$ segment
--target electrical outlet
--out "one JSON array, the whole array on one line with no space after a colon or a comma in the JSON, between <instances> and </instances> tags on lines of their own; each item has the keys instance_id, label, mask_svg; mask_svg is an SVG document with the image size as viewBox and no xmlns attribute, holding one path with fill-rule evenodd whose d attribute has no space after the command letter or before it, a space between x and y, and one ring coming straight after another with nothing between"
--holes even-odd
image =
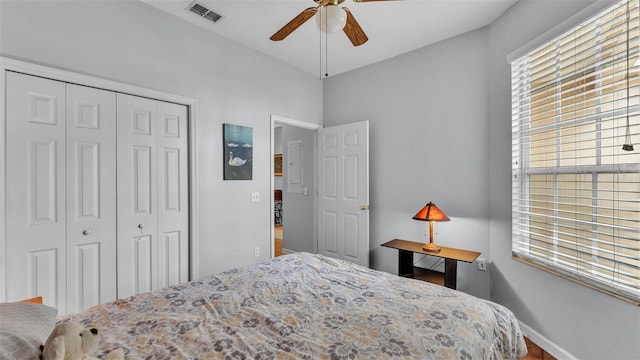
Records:
<instances>
[{"instance_id":1,"label":"electrical outlet","mask_svg":"<svg viewBox=\"0 0 640 360\"><path fill-rule=\"evenodd\" d=\"M258 192L252 192L251 195L251 200L252 202L256 202L260 201L260 193Z\"/></svg>"},{"instance_id":2,"label":"electrical outlet","mask_svg":"<svg viewBox=\"0 0 640 360\"><path fill-rule=\"evenodd\" d=\"M256 258L260 256L260 247L255 247L254 251L254 255Z\"/></svg>"},{"instance_id":3,"label":"electrical outlet","mask_svg":"<svg viewBox=\"0 0 640 360\"><path fill-rule=\"evenodd\" d=\"M481 271L486 271L487 269L487 260L484 258L478 258L476 262L477 264L477 269Z\"/></svg>"}]
</instances>

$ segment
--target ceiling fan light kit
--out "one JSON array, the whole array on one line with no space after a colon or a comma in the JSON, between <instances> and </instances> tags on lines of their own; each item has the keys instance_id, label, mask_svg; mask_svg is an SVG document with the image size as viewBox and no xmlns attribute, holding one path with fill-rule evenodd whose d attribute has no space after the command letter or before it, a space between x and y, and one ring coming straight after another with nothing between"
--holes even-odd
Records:
<instances>
[{"instance_id":1,"label":"ceiling fan light kit","mask_svg":"<svg viewBox=\"0 0 640 360\"><path fill-rule=\"evenodd\" d=\"M324 32L331 33L337 32L343 30L346 24L347 18L346 11L342 8L336 5L329 5L321 8L317 11L316 18L316 22L320 30Z\"/></svg>"}]
</instances>

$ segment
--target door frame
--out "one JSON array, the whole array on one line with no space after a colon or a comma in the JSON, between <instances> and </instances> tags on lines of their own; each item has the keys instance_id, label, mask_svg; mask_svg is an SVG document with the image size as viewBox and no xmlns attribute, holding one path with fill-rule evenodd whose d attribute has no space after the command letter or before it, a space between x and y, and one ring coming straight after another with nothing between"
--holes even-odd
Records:
<instances>
[{"instance_id":1,"label":"door frame","mask_svg":"<svg viewBox=\"0 0 640 360\"><path fill-rule=\"evenodd\" d=\"M6 255L5 193L6 189L5 178L5 130L6 124L5 101L6 71L12 71L75 84L92 87L170 102L187 106L188 110L188 140L189 170L189 221L190 231L189 254L189 280L199 278L199 242L198 189L198 167L196 127L197 123L197 100L187 97L96 77L6 57L0 56L0 110L1 114L0 133L0 205L0 230L0 280L0 302L6 301Z\"/></svg>"},{"instance_id":2,"label":"door frame","mask_svg":"<svg viewBox=\"0 0 640 360\"><path fill-rule=\"evenodd\" d=\"M270 238L271 258L275 257L275 248L274 243L275 239L274 222L275 224L274 203L274 195L275 185L274 163L275 129L276 125L283 125L296 127L316 131L314 138L313 155L315 160L317 156L317 130L321 128L321 125L271 114L270 119L271 126L270 133L270 192L269 196L270 200ZM317 253L317 188L317 182L314 178L314 185L311 190L313 195L314 210L313 221L314 253ZM316 162L314 172L316 179L318 175L317 172L318 165Z\"/></svg>"}]
</instances>

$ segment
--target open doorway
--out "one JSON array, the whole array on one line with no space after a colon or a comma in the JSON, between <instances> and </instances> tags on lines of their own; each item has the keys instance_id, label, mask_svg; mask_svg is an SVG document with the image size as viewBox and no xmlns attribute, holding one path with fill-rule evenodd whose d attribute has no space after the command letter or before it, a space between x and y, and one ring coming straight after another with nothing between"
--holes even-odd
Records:
<instances>
[{"instance_id":1,"label":"open doorway","mask_svg":"<svg viewBox=\"0 0 640 360\"><path fill-rule=\"evenodd\" d=\"M316 174L317 144L317 130L319 125L272 115L271 120L272 130L271 135L272 167L271 175L272 193L271 199L272 219L272 257L292 252L317 252L317 201L316 196L317 178ZM282 165L276 166L280 160Z\"/></svg>"}]
</instances>

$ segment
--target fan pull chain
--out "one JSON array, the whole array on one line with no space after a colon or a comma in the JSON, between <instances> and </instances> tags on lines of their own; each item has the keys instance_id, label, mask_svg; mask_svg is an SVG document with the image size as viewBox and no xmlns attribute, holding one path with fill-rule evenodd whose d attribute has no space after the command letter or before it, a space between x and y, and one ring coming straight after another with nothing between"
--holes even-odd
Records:
<instances>
[{"instance_id":1,"label":"fan pull chain","mask_svg":"<svg viewBox=\"0 0 640 360\"><path fill-rule=\"evenodd\" d=\"M328 32L325 32L325 77L328 77ZM328 15L325 11L325 29L329 28L328 27Z\"/></svg>"},{"instance_id":2,"label":"fan pull chain","mask_svg":"<svg viewBox=\"0 0 640 360\"><path fill-rule=\"evenodd\" d=\"M328 35L329 34L325 33L325 77L328 77Z\"/></svg>"}]
</instances>

